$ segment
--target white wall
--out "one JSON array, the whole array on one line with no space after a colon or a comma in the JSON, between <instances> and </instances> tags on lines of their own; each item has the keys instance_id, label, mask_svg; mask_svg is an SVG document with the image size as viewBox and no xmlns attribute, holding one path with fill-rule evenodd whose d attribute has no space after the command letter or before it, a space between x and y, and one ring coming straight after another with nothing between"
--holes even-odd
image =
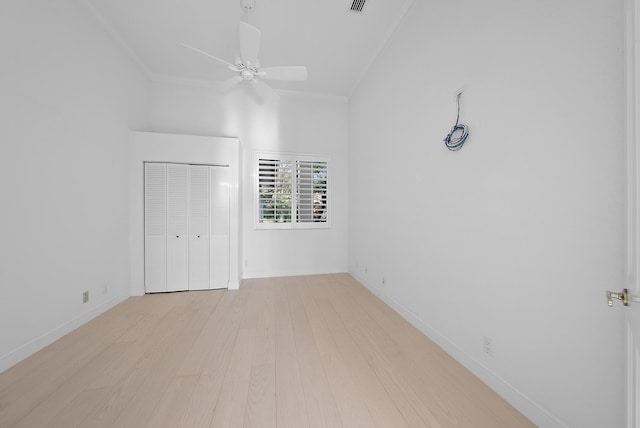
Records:
<instances>
[{"instance_id":1,"label":"white wall","mask_svg":"<svg viewBox=\"0 0 640 428\"><path fill-rule=\"evenodd\" d=\"M128 253L128 134L130 129L146 127L150 84L144 76L111 40L87 11L74 1L3 0L0 16L0 156L0 193L1 197L0 228L0 372L130 295ZM82 305L82 292L90 291L90 302Z\"/></svg>"},{"instance_id":2,"label":"white wall","mask_svg":"<svg viewBox=\"0 0 640 428\"><path fill-rule=\"evenodd\" d=\"M348 106L345 98L308 95L289 92L279 92L258 97L250 86L241 86L236 92L222 93L207 84L156 79L154 86L151 118L153 131L184 134L239 137L241 145L241 205L242 209L241 244L241 261L244 278L339 272L347 271L347 126ZM302 153L325 154L330 157L331 203L331 228L314 230L254 230L254 211L255 155L256 151L276 151Z\"/></svg>"},{"instance_id":3,"label":"white wall","mask_svg":"<svg viewBox=\"0 0 640 428\"><path fill-rule=\"evenodd\" d=\"M623 426L622 308L607 308L604 290L623 288L624 236L623 24L620 0L516 2L504 0L436 0L416 1L350 101L349 204L349 270L541 426L605 427ZM461 120L470 126L470 137L461 152L449 152L441 142L455 121L455 95L463 87ZM493 356L484 355L482 345L485 336L492 340Z\"/></svg>"}]
</instances>

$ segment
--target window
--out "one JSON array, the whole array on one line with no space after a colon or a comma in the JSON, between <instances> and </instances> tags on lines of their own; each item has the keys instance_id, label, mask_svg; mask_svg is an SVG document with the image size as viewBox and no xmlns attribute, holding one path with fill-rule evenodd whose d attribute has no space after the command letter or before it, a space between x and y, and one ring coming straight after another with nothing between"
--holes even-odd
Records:
<instances>
[{"instance_id":1,"label":"window","mask_svg":"<svg viewBox=\"0 0 640 428\"><path fill-rule=\"evenodd\" d=\"M328 180L328 158L321 156L317 156L290 154L258 153L257 158L257 228L325 228L329 226Z\"/></svg>"}]
</instances>

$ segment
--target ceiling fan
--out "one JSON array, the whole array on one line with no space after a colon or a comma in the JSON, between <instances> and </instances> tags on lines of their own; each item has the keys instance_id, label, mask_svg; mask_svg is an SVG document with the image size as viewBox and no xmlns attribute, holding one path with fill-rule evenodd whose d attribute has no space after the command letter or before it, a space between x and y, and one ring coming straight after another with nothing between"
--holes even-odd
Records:
<instances>
[{"instance_id":1,"label":"ceiling fan","mask_svg":"<svg viewBox=\"0 0 640 428\"><path fill-rule=\"evenodd\" d=\"M220 58L209 53L183 43L182 46L188 48L224 64L231 70L238 74L230 80L234 83L238 83L242 81L249 81L254 85L258 83L260 79L267 80L302 81L307 80L307 67L300 66L261 67L258 57L261 35L260 30L246 22L241 21L239 24L239 34L240 56L236 59L235 64ZM253 9L253 4L250 0L242 0L243 8L248 12Z\"/></svg>"}]
</instances>

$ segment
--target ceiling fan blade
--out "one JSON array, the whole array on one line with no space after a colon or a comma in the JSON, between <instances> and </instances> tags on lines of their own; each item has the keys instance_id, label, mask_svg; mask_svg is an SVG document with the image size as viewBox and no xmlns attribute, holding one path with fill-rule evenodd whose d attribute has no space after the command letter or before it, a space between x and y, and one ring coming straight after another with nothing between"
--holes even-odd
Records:
<instances>
[{"instance_id":1,"label":"ceiling fan blade","mask_svg":"<svg viewBox=\"0 0 640 428\"><path fill-rule=\"evenodd\" d=\"M216 60L224 64L237 71L237 67L229 62L219 58L213 55L196 48L183 43L180 44L185 47L195 51L206 56Z\"/></svg>"},{"instance_id":2,"label":"ceiling fan blade","mask_svg":"<svg viewBox=\"0 0 640 428\"><path fill-rule=\"evenodd\" d=\"M241 56L245 65L255 65L257 61L260 44L260 30L241 20L239 27L239 35Z\"/></svg>"},{"instance_id":3,"label":"ceiling fan blade","mask_svg":"<svg viewBox=\"0 0 640 428\"><path fill-rule=\"evenodd\" d=\"M255 90L260 99L261 102L263 102L274 97L277 97L277 94L270 86L258 79L251 80L251 85Z\"/></svg>"},{"instance_id":4,"label":"ceiling fan blade","mask_svg":"<svg viewBox=\"0 0 640 428\"><path fill-rule=\"evenodd\" d=\"M259 75L262 79L269 80L281 80L302 81L307 80L307 70L305 66L282 66L280 67L264 67L260 69Z\"/></svg>"},{"instance_id":5,"label":"ceiling fan blade","mask_svg":"<svg viewBox=\"0 0 640 428\"><path fill-rule=\"evenodd\" d=\"M237 75L232 77L221 82L215 82L214 87L221 93L226 93L230 91L238 84L244 80L241 76Z\"/></svg>"}]
</instances>

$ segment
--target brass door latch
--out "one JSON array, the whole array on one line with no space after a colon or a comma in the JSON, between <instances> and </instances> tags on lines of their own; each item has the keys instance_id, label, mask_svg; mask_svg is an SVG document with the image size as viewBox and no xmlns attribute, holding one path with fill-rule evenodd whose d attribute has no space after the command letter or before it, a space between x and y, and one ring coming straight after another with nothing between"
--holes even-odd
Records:
<instances>
[{"instance_id":1,"label":"brass door latch","mask_svg":"<svg viewBox=\"0 0 640 428\"><path fill-rule=\"evenodd\" d=\"M617 299L623 302L624 306L628 306L629 301L628 296L628 289L624 288L623 291L619 292L612 292L608 290L606 292L607 302L609 307L613 307L613 299Z\"/></svg>"}]
</instances>

